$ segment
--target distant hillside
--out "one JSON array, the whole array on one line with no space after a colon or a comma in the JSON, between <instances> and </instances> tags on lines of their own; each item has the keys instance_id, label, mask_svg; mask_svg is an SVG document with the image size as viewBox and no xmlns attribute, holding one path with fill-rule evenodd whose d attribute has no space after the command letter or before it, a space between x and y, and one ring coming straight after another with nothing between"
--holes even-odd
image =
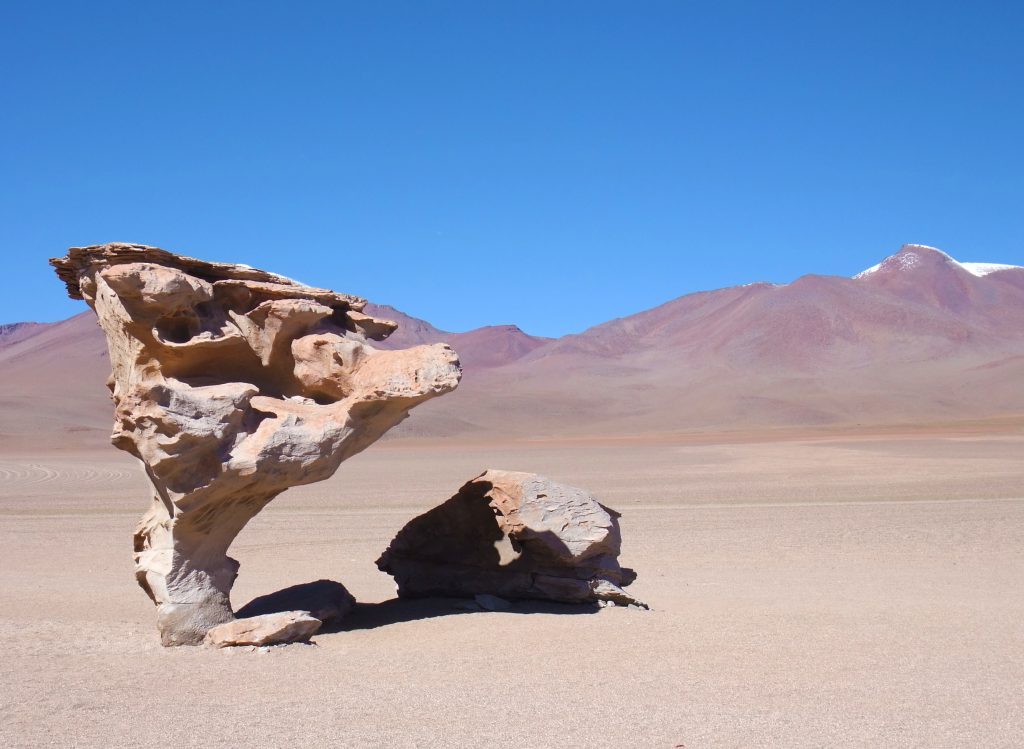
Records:
<instances>
[{"instance_id":1,"label":"distant hillside","mask_svg":"<svg viewBox=\"0 0 1024 749\"><path fill-rule=\"evenodd\" d=\"M0 444L18 446L41 441L54 446L89 446L106 442L110 429L112 407L105 381L111 372L105 340L92 312L87 311L61 322L18 327L13 335L0 337L0 425Z\"/></svg>"},{"instance_id":2,"label":"distant hillside","mask_svg":"<svg viewBox=\"0 0 1024 749\"><path fill-rule=\"evenodd\" d=\"M376 345L386 348L402 348L421 344L447 342L457 350L464 367L472 371L479 368L490 368L504 366L517 360L554 339L530 336L514 325L487 326L464 333L452 333L440 330L425 321L409 316L393 307L371 303L367 305L365 312L376 317L393 320L399 324L399 328L387 340Z\"/></svg>"},{"instance_id":3,"label":"distant hillside","mask_svg":"<svg viewBox=\"0 0 1024 749\"><path fill-rule=\"evenodd\" d=\"M367 312L399 322L399 329L383 346L394 348L446 340L458 351L467 375L457 392L419 407L397 433L409 436L500 436L611 435L821 425L928 423L1024 415L1024 268L986 263L960 263L935 248L911 245L852 279L809 275L783 286L761 283L687 295L642 313L604 323L579 334L550 339L531 336L512 325L486 327L463 333L448 333L388 306L369 305ZM26 443L52 439L68 445L97 444L105 440L111 409L104 382L109 372L103 338L89 311L60 323L0 327L0 441Z\"/></svg>"}]
</instances>

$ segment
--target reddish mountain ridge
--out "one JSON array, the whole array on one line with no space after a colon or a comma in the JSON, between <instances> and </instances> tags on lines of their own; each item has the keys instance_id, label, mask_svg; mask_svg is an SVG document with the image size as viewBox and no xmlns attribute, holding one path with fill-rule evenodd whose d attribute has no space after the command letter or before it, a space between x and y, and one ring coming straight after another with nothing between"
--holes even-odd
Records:
<instances>
[{"instance_id":1,"label":"reddish mountain ridge","mask_svg":"<svg viewBox=\"0 0 1024 749\"><path fill-rule=\"evenodd\" d=\"M1024 267L959 262L935 248L907 244L896 254L853 278L807 275L785 285L759 283L687 295L646 311L554 340L530 336L514 326L493 326L451 334L387 306L369 305L369 313L398 321L400 327L386 344L392 348L447 340L459 352L467 374L458 391L421 407L398 432L422 436L471 434L500 436L614 435L821 425L928 423L1024 415ZM21 439L19 433L75 430L85 439L106 428L110 409L102 384L107 374L103 339L89 312L59 323L18 329L0 339L0 378L7 386L0 404L0 439Z\"/></svg>"},{"instance_id":2,"label":"reddish mountain ridge","mask_svg":"<svg viewBox=\"0 0 1024 749\"><path fill-rule=\"evenodd\" d=\"M0 444L11 445L39 442L59 447L105 442L110 430L112 408L105 382L110 373L110 366L104 337L91 310L57 323L47 324L31 323L16 330L15 335L0 337Z\"/></svg>"},{"instance_id":3,"label":"reddish mountain ridge","mask_svg":"<svg viewBox=\"0 0 1024 749\"><path fill-rule=\"evenodd\" d=\"M636 315L609 322L547 344L512 364L486 373L482 384L470 383L462 394L461 414L491 430L503 422L517 432L541 424L558 432L663 432L813 425L920 423L1024 415L1024 359L1024 267L958 263L940 250L909 244L879 265L853 279L810 275L785 285L756 284L688 295ZM504 398L515 398L515 409L499 403ZM550 403L559 404L557 421L551 415Z\"/></svg>"},{"instance_id":4,"label":"reddish mountain ridge","mask_svg":"<svg viewBox=\"0 0 1024 749\"><path fill-rule=\"evenodd\" d=\"M427 322L410 316L390 306L370 303L366 308L366 314L398 322L399 327L387 340L376 345L386 348L403 348L415 345L443 342L449 343L459 354L464 367L471 372L478 369L505 366L555 339L532 336L525 333L515 325L486 326L463 333L452 333L438 329Z\"/></svg>"}]
</instances>

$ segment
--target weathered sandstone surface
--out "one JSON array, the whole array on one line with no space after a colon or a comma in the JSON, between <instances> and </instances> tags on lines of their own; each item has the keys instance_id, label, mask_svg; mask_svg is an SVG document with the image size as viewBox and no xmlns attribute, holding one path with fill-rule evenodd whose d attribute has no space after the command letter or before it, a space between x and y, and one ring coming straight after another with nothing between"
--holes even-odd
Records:
<instances>
[{"instance_id":1,"label":"weathered sandstone surface","mask_svg":"<svg viewBox=\"0 0 1024 749\"><path fill-rule=\"evenodd\" d=\"M560 484L535 474L490 469L463 486L453 498L411 521L399 532L376 564L396 579L399 597L440 596L474 597L483 594L512 599L540 599L571 603L609 601L623 605L643 605L623 590L636 576L619 566L620 541L619 514L600 505L595 498L582 489Z\"/></svg>"},{"instance_id":2,"label":"weathered sandstone surface","mask_svg":"<svg viewBox=\"0 0 1024 749\"><path fill-rule=\"evenodd\" d=\"M347 457L357 454L406 417L411 407L456 388L462 373L455 353L444 343L399 350L378 350L367 343L389 336L396 324L361 313L366 303L360 298L312 287L247 266L207 262L140 245L112 244L70 249L65 257L51 260L72 298L84 299L95 312L107 339L112 372L108 382L114 402L113 444L141 459L153 487L152 505L135 532L136 579L158 607L158 625L164 645L200 644L211 628L234 619L229 595L239 564L226 555L230 543L250 519L286 488L327 479Z\"/></svg>"}]
</instances>

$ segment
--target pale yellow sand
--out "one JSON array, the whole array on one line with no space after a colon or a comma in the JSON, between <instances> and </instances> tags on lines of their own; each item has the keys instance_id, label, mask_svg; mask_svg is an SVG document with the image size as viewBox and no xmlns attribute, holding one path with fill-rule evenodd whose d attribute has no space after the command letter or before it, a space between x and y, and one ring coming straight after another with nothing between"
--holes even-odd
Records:
<instances>
[{"instance_id":1,"label":"pale yellow sand","mask_svg":"<svg viewBox=\"0 0 1024 749\"><path fill-rule=\"evenodd\" d=\"M479 446L378 445L343 466L332 481L288 492L257 517L231 549L243 566L233 595L236 605L281 587L325 577L343 581L362 603L392 599L393 585L372 563L404 521L448 497L460 483L487 467L536 471L589 489L623 514L624 563L640 573L632 591L653 606L652 612L521 605L515 613L457 613L448 602L366 606L351 618L348 631L317 636L317 648L294 646L264 653L159 647L150 604L132 578L130 532L145 506L145 485L130 458L112 449L91 453L7 451L0 458L0 744L6 746L150 747L341 746L433 747L1020 747L1024 734L1024 435L1010 434L953 437L850 437L765 443Z\"/></svg>"}]
</instances>

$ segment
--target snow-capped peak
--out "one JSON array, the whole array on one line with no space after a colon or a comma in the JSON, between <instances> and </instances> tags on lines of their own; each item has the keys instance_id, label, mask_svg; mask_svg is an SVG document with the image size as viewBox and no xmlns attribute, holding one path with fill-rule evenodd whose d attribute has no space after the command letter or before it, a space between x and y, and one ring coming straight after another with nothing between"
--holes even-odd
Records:
<instances>
[{"instance_id":1,"label":"snow-capped peak","mask_svg":"<svg viewBox=\"0 0 1024 749\"><path fill-rule=\"evenodd\" d=\"M958 264L963 268L975 276L982 277L997 271L1022 268L1022 266L1018 266L1006 264L965 262Z\"/></svg>"},{"instance_id":2,"label":"snow-capped peak","mask_svg":"<svg viewBox=\"0 0 1024 749\"><path fill-rule=\"evenodd\" d=\"M993 272L1022 267L1007 264L963 262L958 261L947 253L937 248L919 244L907 244L902 246L899 252L887 258L880 263L854 276L855 280L867 277L882 269L903 270L909 270L922 263L924 257L933 253L942 257L945 261L961 268L974 276L983 277Z\"/></svg>"}]
</instances>

